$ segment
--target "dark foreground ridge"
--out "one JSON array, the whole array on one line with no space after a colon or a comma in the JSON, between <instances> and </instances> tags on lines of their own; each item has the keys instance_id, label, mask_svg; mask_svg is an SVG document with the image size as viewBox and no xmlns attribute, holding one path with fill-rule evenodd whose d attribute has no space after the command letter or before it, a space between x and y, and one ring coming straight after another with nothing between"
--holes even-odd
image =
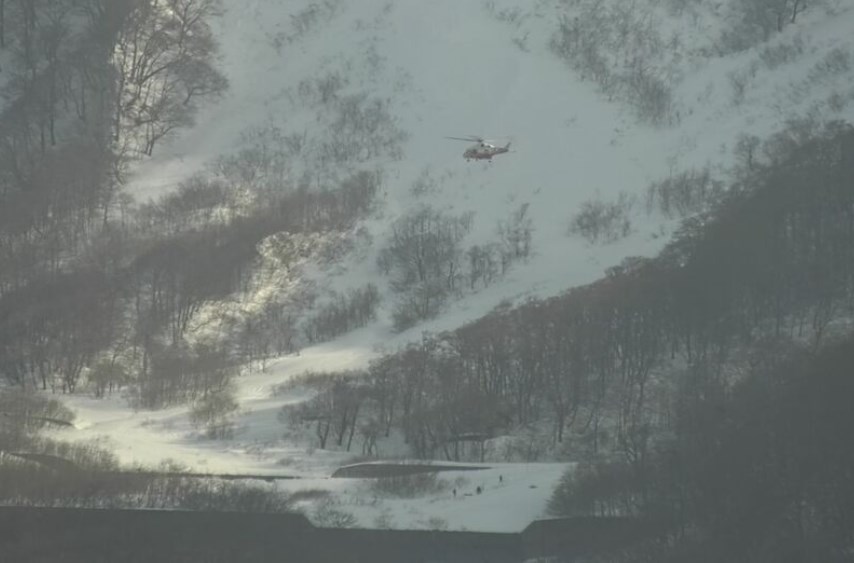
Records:
<instances>
[{"instance_id":1,"label":"dark foreground ridge","mask_svg":"<svg viewBox=\"0 0 854 563\"><path fill-rule=\"evenodd\" d=\"M328 529L315 527L301 514L262 514L256 513L13 507L0 507L0 561L27 563L266 563L270 562L327 563L470 563L517 563L536 557L559 555L569 560L577 555L622 547L639 539L646 532L638 522L620 518L588 518L549 520L535 523L520 534L402 530Z\"/></svg>"}]
</instances>

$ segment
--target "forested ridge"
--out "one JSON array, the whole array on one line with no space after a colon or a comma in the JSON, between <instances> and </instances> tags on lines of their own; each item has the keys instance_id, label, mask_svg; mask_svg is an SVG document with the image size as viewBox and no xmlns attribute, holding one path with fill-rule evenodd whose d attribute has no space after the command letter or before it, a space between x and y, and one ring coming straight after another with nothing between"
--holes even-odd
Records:
<instances>
[{"instance_id":1,"label":"forested ridge","mask_svg":"<svg viewBox=\"0 0 854 563\"><path fill-rule=\"evenodd\" d=\"M664 531L648 545L614 560L682 560L805 560L820 552L828 560L848 560L852 536L851 447L844 444L851 417L843 406L850 397L851 320L854 290L854 129L836 122L806 129L797 122L763 144L763 162L745 160L719 204L709 212L687 219L673 241L655 258L630 258L599 281L552 298L504 308L449 333L425 334L422 341L377 359L364 374L316 374L306 379L321 393L292 414L315 424L322 448L331 429L340 446L359 429L369 454L377 436L399 427L417 456L480 460L486 455L534 461L554 449L583 464L568 473L551 504L553 515L636 515L658 519ZM493 441L511 429L530 428L517 441Z\"/></svg>"},{"instance_id":2,"label":"forested ridge","mask_svg":"<svg viewBox=\"0 0 854 563\"><path fill-rule=\"evenodd\" d=\"M376 360L367 374L382 402L380 419L399 419L424 456L434 454L452 437L468 433L490 435L500 428L546 420L552 423L551 440L561 442L567 434L588 436L595 451L604 437L641 463L652 440L651 426L666 427L684 383L728 387L756 350L796 347L817 351L825 341L845 334L852 300L852 201L852 130L847 124L830 123L806 137L796 138L797 128L786 130L766 143L769 159L764 163L744 167L720 204L710 212L687 219L675 239L655 258L628 258L599 281L546 300L533 300L521 306L501 308L481 319L447 333L425 335L423 341ZM609 427L595 430L605 418Z\"/></svg>"},{"instance_id":3,"label":"forested ridge","mask_svg":"<svg viewBox=\"0 0 854 563\"><path fill-rule=\"evenodd\" d=\"M269 303L225 332L204 342L188 342L184 333L200 309L250 285L259 268L259 245L263 240L283 278L293 261L323 248L322 233L346 231L372 204L380 179L374 172L356 172L324 189L284 188L282 156L267 138L238 154L217 160L214 173L190 179L172 193L147 203L138 203L122 190L124 172L139 154L149 155L156 143L177 128L191 124L199 102L216 97L228 84L213 65L217 47L209 23L220 11L214 0L5 2L5 49L10 55L0 140L0 370L6 382L19 386L73 393L82 379L96 395L130 386L135 402L148 408L221 392L239 363L250 364L292 350L293 321L278 303ZM313 235L319 239L313 248L304 248Z\"/></svg>"},{"instance_id":4,"label":"forested ridge","mask_svg":"<svg viewBox=\"0 0 854 563\"><path fill-rule=\"evenodd\" d=\"M234 409L231 379L241 368L293 350L293 319L281 303L271 300L208 339L187 340L188 326L204 307L251 286L260 274L286 279L295 262L306 256L336 255L335 233L346 232L371 206L381 178L376 173L356 171L326 188L283 188L282 156L266 137L236 155L223 157L211 166L216 172L187 180L172 193L141 203L125 190L126 173L136 160L150 156L155 146L179 128L192 125L200 104L216 99L228 85L216 67L217 46L210 23L221 13L218 0L14 0L0 2L0 53L3 57L0 115L0 414L0 477L3 483L2 501L26 504L153 507L222 508L263 511L288 509L287 498L250 487L143 472L121 476L117 457L94 444L69 445L42 437L44 428L71 426L75 415L49 394L90 393L97 397L122 392L137 409L196 401L193 419L216 434L225 432L220 417ZM366 316L358 309L349 316Z\"/></svg>"}]
</instances>

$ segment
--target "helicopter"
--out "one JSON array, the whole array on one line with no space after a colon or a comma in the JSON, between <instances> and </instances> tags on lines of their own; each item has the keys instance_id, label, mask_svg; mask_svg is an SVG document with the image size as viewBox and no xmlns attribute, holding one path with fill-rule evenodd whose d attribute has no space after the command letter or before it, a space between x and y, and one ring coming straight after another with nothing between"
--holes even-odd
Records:
<instances>
[{"instance_id":1,"label":"helicopter","mask_svg":"<svg viewBox=\"0 0 854 563\"><path fill-rule=\"evenodd\" d=\"M505 153L510 152L511 141L503 146L499 146L481 137L475 136L469 136L467 137L445 137L448 139L464 141L476 143L464 151L463 156L467 162L471 160L486 160L491 161L494 156Z\"/></svg>"}]
</instances>

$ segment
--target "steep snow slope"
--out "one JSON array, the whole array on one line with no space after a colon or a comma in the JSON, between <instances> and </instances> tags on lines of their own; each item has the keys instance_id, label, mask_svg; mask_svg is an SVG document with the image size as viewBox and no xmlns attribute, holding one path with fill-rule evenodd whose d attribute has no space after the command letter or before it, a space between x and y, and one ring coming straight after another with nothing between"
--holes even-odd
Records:
<instances>
[{"instance_id":1,"label":"steep snow slope","mask_svg":"<svg viewBox=\"0 0 854 563\"><path fill-rule=\"evenodd\" d=\"M170 457L202 471L292 472L312 479L281 486L334 488L346 496L361 485L316 480L347 459L346 454L312 451L310 437L286 436L275 416L281 405L300 396L274 396L274 386L303 371L363 366L382 346L391 347L419 336L422 330L450 329L486 313L504 299L549 295L593 280L627 255L653 254L667 239L668 224L636 211L632 236L611 245L593 246L565 234L569 219L583 200L612 198L622 191L641 196L648 183L685 168L707 165L719 173L732 163L733 148L740 133L766 135L780 129L787 119L817 112L824 117L852 118L852 69L821 75L814 69L835 49L853 51L854 10L842 6L834 19L816 11L776 38L774 44L803 41L801 55L773 68L756 63L760 52L756 49L725 58L686 57L677 67L676 97L679 125L657 128L641 125L623 105L601 98L592 83L581 80L547 49L560 1L503 2L386 0L328 1L228 0L226 16L218 23L225 70L232 84L226 99L205 109L195 127L162 146L153 159L137 167L130 189L142 197L167 191L218 155L234 151L243 132L273 125L288 133L304 134L315 145L335 134L324 106L301 96L300 83L332 74L343 78L340 94L361 94L388 102L389 112L409 138L401 142L402 159L388 154L351 166L382 167L384 176L382 213L364 224L374 243L335 271L315 271L319 282L329 288L354 287L378 279L376 256L393 220L422 201L458 213L474 211L474 226L467 245L494 240L497 224L526 202L534 225L532 258L515 266L504 280L453 305L447 314L404 333L392 335L386 314L374 325L274 362L266 372L239 379L242 410L236 439L222 442L203 441L193 432L183 407L154 412L130 412L121 399L71 399L79 414L77 429L60 433L74 439L105 438L125 462L155 463ZM514 469L533 473L529 480L509 480L506 500L529 498L510 519L483 518L494 498L466 499L468 509L452 522L454 528L510 530L539 515L562 464ZM493 163L467 163L460 157L465 146L442 137L473 134L512 137L514 153L497 157ZM680 28L680 20L661 21L664 27L682 34L687 53L713 43L719 23L712 13L699 13L690 27ZM430 504L451 501L444 497L422 502L387 506L397 521L416 527L435 514ZM741 72L749 77L742 99L733 100L731 75ZM425 173L436 182L427 195L416 195L410 188ZM498 18L493 15L509 8L521 10L518 18ZM376 513L360 513L360 525L370 525ZM310 165L294 162L295 178ZM384 444L381 454L395 453L395 444ZM843 103L827 102L836 93Z\"/></svg>"}]
</instances>

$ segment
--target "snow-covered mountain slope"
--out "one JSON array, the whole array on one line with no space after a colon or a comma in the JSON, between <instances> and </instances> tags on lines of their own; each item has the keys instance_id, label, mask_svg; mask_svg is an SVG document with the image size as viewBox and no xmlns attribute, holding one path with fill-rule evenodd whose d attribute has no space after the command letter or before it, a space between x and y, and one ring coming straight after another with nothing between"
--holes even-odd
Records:
<instances>
[{"instance_id":1,"label":"snow-covered mountain slope","mask_svg":"<svg viewBox=\"0 0 854 563\"><path fill-rule=\"evenodd\" d=\"M384 348L418 338L422 331L451 329L484 314L504 300L549 295L594 280L628 255L652 255L665 243L671 225L635 206L632 235L612 244L594 246L566 234L569 221L582 202L598 198L609 200L624 192L642 199L647 184L688 168L706 166L721 176L733 162L733 151L740 134L767 136L795 117L854 119L854 61L832 63L834 53L854 53L854 7L838 2L832 16L820 8L806 14L767 44L726 57L712 54L724 20L713 9L672 14L658 10L663 37L679 37L677 56L668 62L674 98L671 122L655 127L641 123L625 103L602 96L593 81L584 81L550 50L549 43L566 3L556 0L531 1L388 0L326 1L228 0L218 33L231 89L222 101L203 110L196 125L160 147L152 159L137 166L128 190L143 198L165 192L221 155L238 151L243 133L274 127L301 138L306 148L291 165L294 182L305 172L328 178L359 167L383 170L382 211L364 223L372 244L334 270L315 271L320 286L342 290L372 281L382 286L375 260L393 220L422 203L475 216L467 245L493 241L497 225L525 203L534 226L531 258L515 264L504 279L453 304L442 316L398 335L391 331L387 305L376 324L272 363L266 372L239 379L242 411L235 440L206 442L193 433L184 407L155 412L130 412L121 398L69 400L78 413L77 429L60 433L73 439L105 438L125 462L155 463L169 457L203 471L279 472L322 477L347 458L346 454L315 451L297 437L285 438L276 414L281 405L300 397L274 395L273 387L304 371L360 367ZM389 119L387 141L374 156L337 165L322 160L319 146L338 135L330 104L322 103L321 81L330 95L377 102ZM464 146L444 136L481 135L512 139L513 152L488 163L463 161ZM537 517L562 465L517 470L537 473L517 493L539 484L539 500L514 513L520 521ZM489 524L474 510L454 528L509 529L518 523ZM401 507L401 521L416 522L432 511ZM795 53L773 59L764 48ZM418 180L430 189L412 190ZM310 479L303 485L322 486Z\"/></svg>"},{"instance_id":2,"label":"snow-covered mountain slope","mask_svg":"<svg viewBox=\"0 0 854 563\"><path fill-rule=\"evenodd\" d=\"M641 125L624 105L600 97L594 84L572 73L548 48L563 3L543 0L520 7L514 2L398 2L367 0L356 5L340 1L279 3L269 0L230 3L220 26L224 68L232 87L225 100L204 110L196 127L180 135L137 169L130 191L143 196L167 190L220 155L236 151L242 133L271 126L318 144L338 134L328 116L330 109L304 93L307 85L326 79L342 85L335 95L360 95L387 102L388 114L409 138L393 146L403 152L399 161L387 154L358 164L381 167L385 175L383 215L368 225L379 247L391 221L421 201L457 212L475 212L471 244L495 239L496 224L526 202L534 226L534 258L493 291L475 313L482 313L502 298L523 293L547 294L590 281L628 254L651 254L663 241L658 218L636 218L636 233L624 243L594 248L565 235L569 220L583 200L612 198L622 191L641 196L648 183L693 166L728 167L739 134L766 135L781 128L786 120L814 112L833 113L822 106L835 93L844 103L839 111L851 115L851 71L811 79L811 69L835 49L851 51L851 9L831 18L819 12L773 39L778 44L800 40L802 55L771 70L760 63L757 48L731 57L701 57L695 53L714 40L716 20L709 14L695 13L693 27L670 29L681 22L662 19L662 29L681 38L686 60L673 67L676 123L658 128ZM514 153L497 157L493 163L467 163L460 157L465 145L443 137L470 134L511 138ZM359 279L378 277L373 259L362 259L347 272L345 286ZM421 197L412 194L413 182L426 175L436 183L433 190ZM737 73L744 73L745 91L735 103L732 82ZM304 165L295 157L292 174L296 179Z\"/></svg>"}]
</instances>

